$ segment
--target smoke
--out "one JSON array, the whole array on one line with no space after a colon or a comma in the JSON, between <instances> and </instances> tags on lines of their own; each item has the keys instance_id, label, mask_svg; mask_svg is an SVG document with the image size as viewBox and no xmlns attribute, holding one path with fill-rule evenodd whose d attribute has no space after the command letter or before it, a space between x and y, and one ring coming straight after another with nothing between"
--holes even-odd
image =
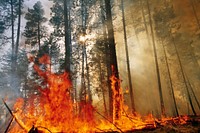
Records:
<instances>
[{"instance_id":1,"label":"smoke","mask_svg":"<svg viewBox=\"0 0 200 133\"><path fill-rule=\"evenodd\" d=\"M11 45L9 41L3 45L4 46L0 48L0 72L1 76L0 87L0 98L5 98L12 99L14 100L15 98L20 96L20 89L21 83L19 75L15 74L17 73L12 73L11 66ZM21 47L23 43L24 45L24 40L22 36L23 36L22 34L24 30L26 24L26 20L24 18L26 11L27 13L28 8L32 8L33 6L38 0L26 0L24 3L23 8L24 6L23 10L24 14L22 15L21 28L21 43L20 41ZM48 0L43 0L42 2L41 0L44 9L45 11L45 16L46 18L50 18L50 8L52 4L53 3ZM12 30L8 29L5 34L7 36L11 36L11 31ZM18 23L14 24L17 25L17 24ZM49 27L48 29L50 29ZM47 22L48 24L48 21ZM6 74L7 73L9 74Z\"/></svg>"},{"instance_id":2,"label":"smoke","mask_svg":"<svg viewBox=\"0 0 200 133\"><path fill-rule=\"evenodd\" d=\"M153 112L154 115L160 114L160 98L158 88L158 83L155 68L154 54L153 54L151 34L149 39L145 31L144 21L142 17L142 8L140 3L136 1L127 0L125 3L125 14L126 30L128 46L132 80L133 86L135 103L136 107L136 111L142 114L151 113ZM193 90L195 91L195 96L199 98L199 75L199 64L194 60L199 58L194 56L199 54L199 48L197 48L197 42L199 45L199 41L197 38L197 33L195 36L197 26L194 15L191 8L190 2L185 0L180 2L174 1L173 3L176 16L175 15L175 20L170 21L176 21L175 31L172 31L173 36L176 37L174 42L177 47L181 60L182 65L184 70L184 74L187 75L189 81L192 85ZM161 43L159 35L155 34L161 30L160 34L165 34L161 32L167 32L167 29L163 29L163 27L159 27L156 23L154 19L155 16L152 15L153 26L154 30L156 46L156 50L158 55L158 59L161 83L162 85L162 92L167 115L173 116L174 108L174 103L172 99L171 87L169 84L169 73L167 72L166 61L163 50L162 43L164 43L167 54L167 59L170 73L170 77L172 81L173 87L175 94L175 99L177 103L179 114L188 114L192 112L189 106L188 102L188 98L186 90L185 84L183 80L183 75L180 70L180 65L177 59L177 54L174 49L173 42L168 43L164 42ZM120 78L123 80L122 85L123 88L127 88L128 84L125 47L123 35L122 14L119 6L113 8L115 32L116 45ZM153 15L159 12L154 12L154 8L158 8L163 4L158 1L154 3L150 3L150 9ZM144 4L144 13L146 20L147 30L150 29L146 3L142 3ZM129 94L125 94L125 100L129 104ZM196 103L194 96L190 91L190 95L194 98L192 98L195 105ZM195 8L198 14L199 8ZM196 105L195 110L199 111ZM115 5L119 5L116 1ZM165 16L166 18L170 16ZM180 8L180 4L182 8Z\"/></svg>"}]
</instances>

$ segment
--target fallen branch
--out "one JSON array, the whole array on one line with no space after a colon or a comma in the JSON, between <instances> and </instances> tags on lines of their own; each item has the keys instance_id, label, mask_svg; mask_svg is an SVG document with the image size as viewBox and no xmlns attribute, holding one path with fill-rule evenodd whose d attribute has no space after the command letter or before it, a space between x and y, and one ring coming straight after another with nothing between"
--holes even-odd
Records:
<instances>
[{"instance_id":1,"label":"fallen branch","mask_svg":"<svg viewBox=\"0 0 200 133\"><path fill-rule=\"evenodd\" d=\"M7 133L12 122L13 122L14 118L15 117L12 117L5 131L3 132L6 133Z\"/></svg>"},{"instance_id":2,"label":"fallen branch","mask_svg":"<svg viewBox=\"0 0 200 133\"><path fill-rule=\"evenodd\" d=\"M14 119L15 119L17 123L18 123L21 128L27 131L28 131L28 130L24 124L23 126L23 123L19 121L16 117L12 112L8 105L7 104L4 100L3 98L2 100L3 102L6 107L13 118ZM12 122L11 121L11 123L12 123Z\"/></svg>"}]
</instances>

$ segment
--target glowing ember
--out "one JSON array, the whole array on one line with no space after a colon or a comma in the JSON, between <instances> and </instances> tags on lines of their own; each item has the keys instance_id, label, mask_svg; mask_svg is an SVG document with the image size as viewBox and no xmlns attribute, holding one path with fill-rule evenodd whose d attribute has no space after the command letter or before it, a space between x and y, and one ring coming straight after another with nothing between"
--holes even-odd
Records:
<instances>
[{"instance_id":1,"label":"glowing ember","mask_svg":"<svg viewBox=\"0 0 200 133\"><path fill-rule=\"evenodd\" d=\"M18 99L14 107L14 116L17 123L13 123L9 132L12 133L25 133L29 131L33 126L39 130L39 132L45 132L43 133L54 132L81 133L96 132L102 132L117 131L119 132L132 131L136 129L150 128L156 128L158 122L161 125L165 125L172 121L175 123L184 124L188 119L188 117L168 118L164 118L160 120L156 119L151 115L146 117L142 117L138 114L131 115L126 113L125 109L126 107L121 105L123 105L122 89L120 87L117 93L114 86L116 82L120 82L113 76L111 77L113 93L113 101L114 111L116 108L114 107L119 107L120 111L120 117L112 122L107 118L102 115L89 103L79 103L80 107L80 113L78 114L74 113L74 106L75 106L70 97L70 89L72 85L68 77L68 73L59 74L55 74L51 73L48 67L50 62L49 57L46 55L39 59L39 63L47 66L47 70L41 70L38 65L34 65L34 69L43 80L45 87L38 88L40 93L40 95L33 96L25 101L22 98ZM102 116L102 119L98 120L94 118L94 114ZM115 105L116 103L120 103L120 105Z\"/></svg>"}]
</instances>

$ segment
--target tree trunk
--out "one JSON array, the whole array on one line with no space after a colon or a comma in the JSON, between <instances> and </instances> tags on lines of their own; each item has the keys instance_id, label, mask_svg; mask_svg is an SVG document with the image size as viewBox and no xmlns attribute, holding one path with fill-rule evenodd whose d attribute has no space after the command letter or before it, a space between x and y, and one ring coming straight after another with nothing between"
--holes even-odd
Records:
<instances>
[{"instance_id":1,"label":"tree trunk","mask_svg":"<svg viewBox=\"0 0 200 133\"><path fill-rule=\"evenodd\" d=\"M115 79L119 80L118 65L117 63L116 50L114 37L114 33L112 19L111 8L111 4L110 0L105 0L106 17L106 23L108 34L108 39L110 54L110 65L111 63L110 69L113 73L112 74L117 78ZM114 100L114 106L112 101L112 107L110 107L112 112L113 118L112 116L112 121L115 122L115 120L120 119L121 115L121 107L120 109L122 102L120 98L119 98L121 94L120 90L120 86L118 81L117 80L113 86L114 87L112 91L115 91L115 94L117 95L113 95L114 93L112 92L112 96L114 96L111 100Z\"/></svg>"},{"instance_id":2,"label":"tree trunk","mask_svg":"<svg viewBox=\"0 0 200 133\"><path fill-rule=\"evenodd\" d=\"M160 100L161 108L161 112L164 117L165 115L165 110L163 97L161 83L160 74L158 62L157 55L155 40L154 36L153 27L152 21L150 8L149 3L149 2L150 1L146 0L147 4L147 6L149 17L150 28L151 32L153 47L154 56L156 71L157 76L157 80L159 92Z\"/></svg>"},{"instance_id":3,"label":"tree trunk","mask_svg":"<svg viewBox=\"0 0 200 133\"><path fill-rule=\"evenodd\" d=\"M175 116L179 116L179 114L177 106L174 92L174 88L172 83L171 74L169 67L169 65L166 51L165 47L163 43L163 39L161 43L163 48L165 60L166 62L167 71L169 78L169 80L171 91L174 104L175 112Z\"/></svg>"},{"instance_id":4,"label":"tree trunk","mask_svg":"<svg viewBox=\"0 0 200 133\"><path fill-rule=\"evenodd\" d=\"M103 85L103 78L101 64L101 60L99 60L98 65L99 63L98 67L99 65L99 75L100 85L102 93L103 99L103 103L105 112L105 116L108 116L107 105L106 104L105 93Z\"/></svg>"},{"instance_id":5,"label":"tree trunk","mask_svg":"<svg viewBox=\"0 0 200 133\"><path fill-rule=\"evenodd\" d=\"M14 30L14 19L15 21L14 16L14 5L13 0L10 1L11 11L11 43L12 47L11 51L12 49L11 58L11 68L10 87L12 91L15 87L16 87L14 83L15 83L15 74L16 70L15 59L15 46L14 42L15 44L14 39L15 38L14 35L15 35Z\"/></svg>"},{"instance_id":6,"label":"tree trunk","mask_svg":"<svg viewBox=\"0 0 200 133\"><path fill-rule=\"evenodd\" d=\"M191 91L191 92L193 95L198 107L200 110L200 104L196 96L192 86L189 80L187 75L185 75L186 79L187 79L188 85Z\"/></svg>"},{"instance_id":7,"label":"tree trunk","mask_svg":"<svg viewBox=\"0 0 200 133\"><path fill-rule=\"evenodd\" d=\"M69 57L70 66L70 71L71 69L71 61L72 63L71 58L72 50L72 46L71 39L72 41L71 34L71 10L70 12L71 8L70 10L71 6L71 3L69 3L69 7L68 12L69 16L68 14L68 18L69 24L68 22L69 27L68 25L69 30L68 28L69 38L69 44L70 52L69 50L70 54L69 52L70 58Z\"/></svg>"},{"instance_id":8,"label":"tree trunk","mask_svg":"<svg viewBox=\"0 0 200 133\"><path fill-rule=\"evenodd\" d=\"M40 22L38 20L37 26L37 30L38 34L37 32L38 36L38 41L39 51L41 47L40 36Z\"/></svg>"},{"instance_id":9,"label":"tree trunk","mask_svg":"<svg viewBox=\"0 0 200 133\"><path fill-rule=\"evenodd\" d=\"M92 94L91 94L91 89L90 89L90 75L89 75L88 57L87 56L86 48L85 48L85 51L84 52L86 53L84 55L85 55L85 61L86 61L87 84L88 83L88 88L87 89L88 89L87 94L88 94L88 98L90 98L88 99L89 103L92 103ZM86 46L85 46L86 47Z\"/></svg>"},{"instance_id":10,"label":"tree trunk","mask_svg":"<svg viewBox=\"0 0 200 133\"><path fill-rule=\"evenodd\" d=\"M186 89L186 92L188 97L189 103L191 107L193 114L196 115L196 111L195 111L191 96L190 97L189 89L187 83L186 76L184 72L182 63L178 52L177 47L175 43L174 37L170 34L172 33L169 33L171 38L172 38L173 43L175 50L175 51L177 55L178 60L180 67L181 72L182 74Z\"/></svg>"},{"instance_id":11,"label":"tree trunk","mask_svg":"<svg viewBox=\"0 0 200 133\"><path fill-rule=\"evenodd\" d=\"M82 59L83 63L82 68L82 77L85 78L87 78L87 91L85 93L85 98L88 94L88 99L84 99L86 100L86 102L92 103L92 95L90 87L90 80L89 71L88 60L86 48L87 38L85 38L84 42L82 42L83 44L82 43L83 47L83 49L82 53L83 51ZM87 16L87 7L86 7L87 5L85 1L86 0L82 0L81 3L81 7L82 23L82 32L81 30L82 34L81 32L82 36L84 36L84 38L86 34L86 30L87 26L86 28ZM85 75L84 70L86 66L86 72L87 76L85 77ZM84 81L84 87L86 87L85 84L85 79L83 79ZM83 64L86 63L86 65ZM86 91L86 88L85 89Z\"/></svg>"},{"instance_id":12,"label":"tree trunk","mask_svg":"<svg viewBox=\"0 0 200 133\"><path fill-rule=\"evenodd\" d=\"M179 63L181 68L181 71L185 85L187 94L188 95L188 99L193 112L193 114L197 115L196 114L196 112L194 108L190 94L189 89L189 87L196 101L199 108L200 108L200 105L197 98L195 94L188 78L185 72L184 72L180 57L178 51L178 50L176 46L174 38L170 32L169 35L172 39L173 43L173 45L174 45L178 60ZM193 12L195 16L197 23L199 29L200 27L200 26L198 18L194 5L193 0L190 0L193 10ZM197 62L197 59L193 56L195 55L191 56L194 57L191 59L194 59L194 62ZM164 3L165 1L165 6L167 6L167 2L165 0ZM191 43L189 44L190 46L191 48ZM189 109L189 106L188 107Z\"/></svg>"},{"instance_id":13,"label":"tree trunk","mask_svg":"<svg viewBox=\"0 0 200 133\"><path fill-rule=\"evenodd\" d=\"M19 4L18 7L19 5L18 10L18 22L17 35L16 43L15 54L15 59L16 57L15 61L17 61L18 52L19 46L20 30L21 24L21 8L22 2L23 1L19 0Z\"/></svg>"},{"instance_id":14,"label":"tree trunk","mask_svg":"<svg viewBox=\"0 0 200 133\"><path fill-rule=\"evenodd\" d=\"M124 39L125 44L126 56L127 65L128 79L130 94L131 103L131 107L133 114L135 111L135 105L134 100L133 89L131 76L130 65L129 58L129 54L127 42L127 38L126 27L125 19L124 8L124 0L121 0L122 10L122 17L123 25Z\"/></svg>"},{"instance_id":15,"label":"tree trunk","mask_svg":"<svg viewBox=\"0 0 200 133\"><path fill-rule=\"evenodd\" d=\"M190 1L194 15L198 26L198 29L200 29L200 24L198 16L194 5L194 1L192 0L190 0Z\"/></svg>"},{"instance_id":16,"label":"tree trunk","mask_svg":"<svg viewBox=\"0 0 200 133\"><path fill-rule=\"evenodd\" d=\"M12 56L11 54L12 58L11 56L12 66L12 71L14 69L14 65L13 62L15 57L13 56L15 55L14 52L15 51L14 48L15 48L14 45L14 7L13 3L14 5L13 0L11 0L10 7L11 5L11 29L12 29L11 33L12 31L11 35L12 33L11 37L12 41L11 39L12 47Z\"/></svg>"},{"instance_id":17,"label":"tree trunk","mask_svg":"<svg viewBox=\"0 0 200 133\"><path fill-rule=\"evenodd\" d=\"M86 104L86 93L85 78L85 73L84 68L85 64L84 66L85 62L84 58L85 59L84 57L86 56L83 54L85 54L84 50L85 52L85 48L83 44L82 46L82 66L81 70L82 68L81 77L81 84L80 97L80 101L84 101Z\"/></svg>"},{"instance_id":18,"label":"tree trunk","mask_svg":"<svg viewBox=\"0 0 200 133\"><path fill-rule=\"evenodd\" d=\"M107 34L106 29L106 22L104 13L104 9L102 9L101 8L102 13L102 17L103 31L103 37L105 49L105 56L104 56L106 63L107 73L106 78L107 76L107 83L109 98L109 106L108 104L109 110L109 115L111 118L112 114L112 92L110 80L111 73L110 66L111 66L110 63L109 47ZM103 1L101 1L101 7L103 8Z\"/></svg>"},{"instance_id":19,"label":"tree trunk","mask_svg":"<svg viewBox=\"0 0 200 133\"><path fill-rule=\"evenodd\" d=\"M64 26L65 40L65 70L68 72L70 72L70 63L71 65L70 60L70 55L71 57L70 48L70 43L69 28L69 21L68 17L69 19L68 12L68 0L64 0L64 13L63 11L64 15Z\"/></svg>"}]
</instances>

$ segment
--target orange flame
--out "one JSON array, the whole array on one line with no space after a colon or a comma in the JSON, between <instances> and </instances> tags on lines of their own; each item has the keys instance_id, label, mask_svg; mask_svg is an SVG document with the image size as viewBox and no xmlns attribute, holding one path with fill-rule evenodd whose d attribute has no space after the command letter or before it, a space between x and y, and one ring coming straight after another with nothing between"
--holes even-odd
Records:
<instances>
[{"instance_id":1,"label":"orange flame","mask_svg":"<svg viewBox=\"0 0 200 133\"><path fill-rule=\"evenodd\" d=\"M87 110L92 110L92 105L85 105L81 112L89 113L86 115L87 119L81 119L80 117L73 113L73 104L70 98L71 81L69 80L68 73L64 72L63 74L53 74L47 70L45 71L40 69L39 65L34 65L34 69L38 74L39 76L43 78L44 82L46 82L46 88L39 88L40 95L31 97L27 101L23 101L23 99L19 99L16 103L14 107L16 111L15 116L21 120L22 125L26 125L23 129L16 125L11 129L10 133L16 133L16 132L20 133L27 132L33 125L43 132L47 132L49 130L52 132L88 132L89 128L91 124L95 124L93 120L92 113L94 112ZM44 63L45 65L50 63L46 55L39 59L39 63Z\"/></svg>"},{"instance_id":2,"label":"orange flame","mask_svg":"<svg viewBox=\"0 0 200 133\"><path fill-rule=\"evenodd\" d=\"M123 102L122 88L120 88L119 81L114 75L110 78L112 82L113 100L113 117L118 113L117 120L115 116L113 123L102 115L103 119L96 119L94 114L95 110L97 114L101 114L89 103L79 103L80 109L80 114L75 113L74 108L74 104L71 99L70 94L70 89L72 86L68 73L64 72L63 74L56 74L52 73L48 70L41 70L38 65L34 65L34 69L38 74L44 80L45 84L45 88L43 87L38 88L40 94L32 96L25 100L26 99L19 98L16 102L14 108L15 110L14 115L19 124L13 124L12 128L10 129L9 133L26 133L31 129L33 125L38 128L39 131L44 133L53 132L81 133L99 132L116 131L121 132L128 131L132 131L137 129L150 128L157 128L157 122L162 125L166 125L169 121L173 121L174 123L185 124L189 117L163 118L160 120L156 119L151 115L143 117L136 113L134 115L126 113L125 106ZM50 63L49 57L46 55L39 59L39 63L49 65ZM116 83L118 83L118 88L116 88ZM32 57L30 61L33 61Z\"/></svg>"}]
</instances>

